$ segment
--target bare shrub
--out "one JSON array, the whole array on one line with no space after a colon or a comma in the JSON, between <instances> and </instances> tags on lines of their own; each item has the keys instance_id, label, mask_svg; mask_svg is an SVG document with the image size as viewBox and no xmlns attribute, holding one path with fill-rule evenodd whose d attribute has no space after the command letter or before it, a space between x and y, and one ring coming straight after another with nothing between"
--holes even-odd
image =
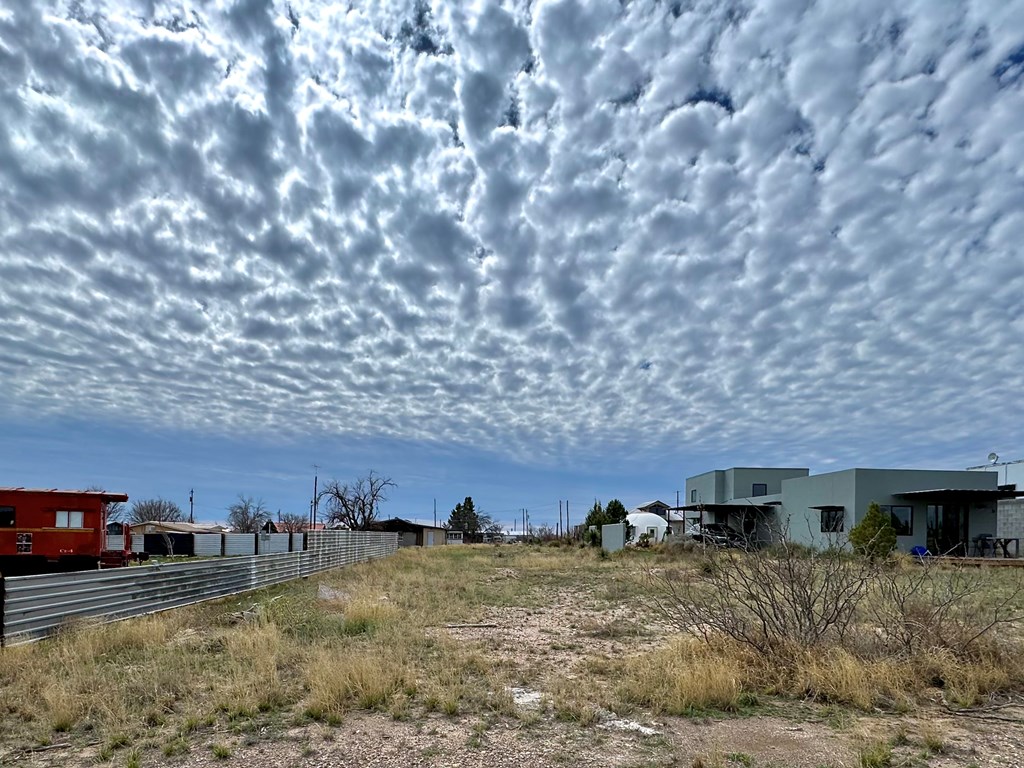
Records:
<instances>
[{"instance_id":1,"label":"bare shrub","mask_svg":"<svg viewBox=\"0 0 1024 768\"><path fill-rule=\"evenodd\" d=\"M744 552L707 548L694 575L685 580L669 579L665 574L651 573L650 577L654 583L655 605L663 617L682 631L698 635L710 643L724 635L765 655L771 655L828 644L841 644L847 636L859 606L867 595L880 567L874 560L850 557L834 546L816 552L783 541L774 548Z\"/></svg>"},{"instance_id":2,"label":"bare shrub","mask_svg":"<svg viewBox=\"0 0 1024 768\"><path fill-rule=\"evenodd\" d=\"M900 556L884 558L856 555L834 548L815 551L783 542L775 547L747 552L708 549L693 571L649 571L655 605L662 617L689 637L736 660L744 689L798 695L867 709L878 706L897 709L909 708L925 689L939 689L949 704L970 707L994 691L1009 690L1024 684L1024 673L1018 673L1008 635L997 630L1021 620L1022 582L1019 577L991 571L916 562Z\"/></svg>"},{"instance_id":3,"label":"bare shrub","mask_svg":"<svg viewBox=\"0 0 1024 768\"><path fill-rule=\"evenodd\" d=\"M880 570L877 576L877 598L869 603L869 614L883 633L882 639L887 651L896 652L908 657L941 649L949 651L959 658L977 658L997 627L1017 622L1024 617L1019 607L1022 586L1019 578L1003 595L992 594L990 577L980 569L968 569L964 567L944 567L933 561L923 560L919 564L903 565Z\"/></svg>"}]
</instances>

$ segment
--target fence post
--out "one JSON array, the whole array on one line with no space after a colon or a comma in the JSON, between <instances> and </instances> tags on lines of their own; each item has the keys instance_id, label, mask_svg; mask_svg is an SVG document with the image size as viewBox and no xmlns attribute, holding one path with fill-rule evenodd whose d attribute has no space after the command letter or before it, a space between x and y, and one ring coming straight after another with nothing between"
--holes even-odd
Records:
<instances>
[{"instance_id":1,"label":"fence post","mask_svg":"<svg viewBox=\"0 0 1024 768\"><path fill-rule=\"evenodd\" d=\"M5 647L5 630L4 626L5 612L5 578L0 574L0 648Z\"/></svg>"}]
</instances>

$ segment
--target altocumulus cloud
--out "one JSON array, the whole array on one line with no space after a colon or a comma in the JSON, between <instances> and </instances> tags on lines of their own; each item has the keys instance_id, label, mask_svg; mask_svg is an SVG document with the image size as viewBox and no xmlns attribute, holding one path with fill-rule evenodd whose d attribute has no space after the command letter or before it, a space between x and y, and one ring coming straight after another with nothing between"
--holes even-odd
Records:
<instances>
[{"instance_id":1,"label":"altocumulus cloud","mask_svg":"<svg viewBox=\"0 0 1024 768\"><path fill-rule=\"evenodd\" d=\"M0 9L0 354L6 417L70 415L222 431L311 430L453 440L520 453L586 448L602 435L659 449L682 440L699 448L799 446L806 456L872 457L880 435L933 439L1006 429L994 402L1016 396L1024 363L1024 259L1024 7L1018 2L890 2L570 0L506 3L315 2L311 0L5 2Z\"/></svg>"}]
</instances>

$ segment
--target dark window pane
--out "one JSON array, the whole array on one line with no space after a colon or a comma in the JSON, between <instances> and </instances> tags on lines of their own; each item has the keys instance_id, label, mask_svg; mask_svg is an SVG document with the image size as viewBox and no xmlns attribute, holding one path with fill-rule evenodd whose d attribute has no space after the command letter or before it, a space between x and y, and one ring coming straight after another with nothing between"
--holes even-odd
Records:
<instances>
[{"instance_id":1,"label":"dark window pane","mask_svg":"<svg viewBox=\"0 0 1024 768\"><path fill-rule=\"evenodd\" d=\"M767 494L767 485L764 483L754 483L752 487L752 496L756 497L759 496L763 496Z\"/></svg>"},{"instance_id":2,"label":"dark window pane","mask_svg":"<svg viewBox=\"0 0 1024 768\"><path fill-rule=\"evenodd\" d=\"M0 506L0 528L8 528L15 527L15 508L12 506Z\"/></svg>"},{"instance_id":3,"label":"dark window pane","mask_svg":"<svg viewBox=\"0 0 1024 768\"><path fill-rule=\"evenodd\" d=\"M821 518L821 524L820 529L822 533L831 533L842 532L844 529L845 510L841 509L825 509L820 510Z\"/></svg>"},{"instance_id":4,"label":"dark window pane","mask_svg":"<svg viewBox=\"0 0 1024 768\"><path fill-rule=\"evenodd\" d=\"M690 502L692 503L696 503L697 499L697 490L692 488L691 493Z\"/></svg>"},{"instance_id":5,"label":"dark window pane","mask_svg":"<svg viewBox=\"0 0 1024 768\"><path fill-rule=\"evenodd\" d=\"M882 508L889 510L891 517L891 524L897 535L898 536L909 536L913 535L913 508L910 506L898 505L887 506Z\"/></svg>"}]
</instances>

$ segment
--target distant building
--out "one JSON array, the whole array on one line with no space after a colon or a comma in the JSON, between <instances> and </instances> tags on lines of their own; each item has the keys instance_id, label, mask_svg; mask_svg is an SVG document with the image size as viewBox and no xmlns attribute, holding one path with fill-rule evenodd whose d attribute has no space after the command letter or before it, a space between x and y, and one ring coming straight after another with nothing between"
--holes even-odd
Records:
<instances>
[{"instance_id":1,"label":"distant building","mask_svg":"<svg viewBox=\"0 0 1024 768\"><path fill-rule=\"evenodd\" d=\"M668 529L668 523L663 516L650 512L631 512L626 516L626 521L631 528L631 535L625 543L635 543L639 541L641 536L646 535L649 543L660 543L665 539Z\"/></svg>"},{"instance_id":2,"label":"distant building","mask_svg":"<svg viewBox=\"0 0 1024 768\"><path fill-rule=\"evenodd\" d=\"M994 463L969 468L970 471L991 472L996 474L998 487L1007 487L1012 490L1024 490L1024 460L1000 462L997 455Z\"/></svg>"},{"instance_id":3,"label":"distant building","mask_svg":"<svg viewBox=\"0 0 1024 768\"><path fill-rule=\"evenodd\" d=\"M463 531L447 530L446 533L446 544L464 544L464 538Z\"/></svg>"},{"instance_id":4,"label":"distant building","mask_svg":"<svg viewBox=\"0 0 1024 768\"><path fill-rule=\"evenodd\" d=\"M426 547L446 545L447 541L447 531L443 528L431 525L425 525L398 518L392 518L387 520L375 521L368 526L367 530L394 532L399 534L399 547L421 546Z\"/></svg>"},{"instance_id":5,"label":"distant building","mask_svg":"<svg viewBox=\"0 0 1024 768\"><path fill-rule=\"evenodd\" d=\"M265 533L289 533L285 526L278 521L268 520L260 530ZM325 530L325 525L322 523L317 523L311 526L307 522L303 522L295 532L304 532L312 530L317 531Z\"/></svg>"},{"instance_id":6,"label":"distant building","mask_svg":"<svg viewBox=\"0 0 1024 768\"><path fill-rule=\"evenodd\" d=\"M668 517L669 505L659 500L653 500L637 506L629 513L644 513L655 514L667 521Z\"/></svg>"},{"instance_id":7,"label":"distant building","mask_svg":"<svg viewBox=\"0 0 1024 768\"><path fill-rule=\"evenodd\" d=\"M160 521L146 521L130 525L132 534L151 534L166 533L189 534L217 534L230 531L227 527L214 524L201 524L182 522Z\"/></svg>"}]
</instances>

